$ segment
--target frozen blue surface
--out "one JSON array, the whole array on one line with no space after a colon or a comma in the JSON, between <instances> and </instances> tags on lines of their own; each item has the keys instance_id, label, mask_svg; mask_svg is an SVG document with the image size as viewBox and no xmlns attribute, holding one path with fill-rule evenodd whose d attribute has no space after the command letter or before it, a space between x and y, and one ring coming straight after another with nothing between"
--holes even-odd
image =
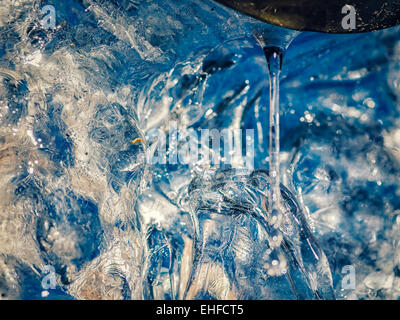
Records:
<instances>
[{"instance_id":1,"label":"frozen blue surface","mask_svg":"<svg viewBox=\"0 0 400 320\"><path fill-rule=\"evenodd\" d=\"M265 207L265 191L269 189L266 172L240 173L230 170L207 171L203 164L151 164L144 155L155 145L148 133L155 128L168 133L168 120L175 120L180 128L207 129L255 129L255 169L267 170L268 69L262 51L252 36L253 29L265 28L277 35L277 29L240 15L209 0L19 1L3 0L0 10L0 183L0 298L23 299L232 299L396 299L400 296L399 247L400 208L399 163L400 28L394 28L368 34L338 35L303 33L298 35L285 54L281 79L281 166L286 220L280 231L284 240L276 253L285 272L278 275L271 272L273 257L266 254L271 245L271 232ZM40 24L40 9L48 3L56 9L56 30L45 30ZM44 289L42 269L47 265L55 267L56 289ZM343 288L344 266L355 267L355 287L350 289Z\"/></svg>"}]
</instances>

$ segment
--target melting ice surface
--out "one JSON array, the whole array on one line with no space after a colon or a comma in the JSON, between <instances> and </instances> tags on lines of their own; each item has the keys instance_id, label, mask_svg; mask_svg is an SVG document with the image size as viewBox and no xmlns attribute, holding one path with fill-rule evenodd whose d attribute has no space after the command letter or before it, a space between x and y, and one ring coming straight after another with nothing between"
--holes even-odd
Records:
<instances>
[{"instance_id":1,"label":"melting ice surface","mask_svg":"<svg viewBox=\"0 0 400 320\"><path fill-rule=\"evenodd\" d=\"M274 224L267 209L269 178L267 171L268 151L267 68L262 51L250 34L259 23L209 1L192 0L132 1L19 1L3 0L0 9L0 175L2 190L0 198L0 297L27 299L196 299L396 299L400 296L399 241L400 214L399 165L400 124L398 100L400 93L400 30L395 28L369 34L340 36L306 33L296 37L284 58L280 88L282 200L285 215L278 230L272 230ZM169 120L174 120L179 128L210 129L216 128L255 129L255 160L253 172L241 172L226 168L210 168L200 161L191 165L151 163L144 155L154 151L154 141L148 134L153 128L169 133ZM57 28L46 30L40 25L40 8L51 3L57 12ZM343 285L345 265L355 269L354 289ZM46 288L46 280L46 265L54 268L56 289Z\"/></svg>"}]
</instances>

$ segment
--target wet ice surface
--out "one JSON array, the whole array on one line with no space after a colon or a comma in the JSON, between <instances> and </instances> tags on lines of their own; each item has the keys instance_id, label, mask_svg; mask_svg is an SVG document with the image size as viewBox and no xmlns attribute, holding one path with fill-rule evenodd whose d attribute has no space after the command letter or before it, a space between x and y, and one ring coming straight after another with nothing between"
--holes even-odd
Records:
<instances>
[{"instance_id":1,"label":"wet ice surface","mask_svg":"<svg viewBox=\"0 0 400 320\"><path fill-rule=\"evenodd\" d=\"M398 238L400 224L399 165L400 128L398 113L400 53L399 28L369 34L340 36L302 33L294 42L285 56L281 80L281 135L283 199L286 217L277 231L271 231L265 193L268 188L268 175L262 171L242 173L229 170L215 170L200 162L190 165L148 163L142 155L152 149L152 138L145 135L155 128L168 132L168 118L175 120L180 128L210 129L215 128L255 128L255 169L267 169L267 71L262 51L251 37L253 23L208 1L50 1L45 3L5 0L0 7L0 175L2 190L0 201L0 298L41 299L43 294L41 270L47 265L55 267L57 287L46 298L67 299L174 299L178 298L259 299L329 298L348 299L397 299L400 294ZM53 4L57 13L57 30L44 30L40 25L40 8L45 4ZM354 266L356 276L355 289L343 289L343 266ZM273 233L281 240L273 251Z\"/></svg>"}]
</instances>

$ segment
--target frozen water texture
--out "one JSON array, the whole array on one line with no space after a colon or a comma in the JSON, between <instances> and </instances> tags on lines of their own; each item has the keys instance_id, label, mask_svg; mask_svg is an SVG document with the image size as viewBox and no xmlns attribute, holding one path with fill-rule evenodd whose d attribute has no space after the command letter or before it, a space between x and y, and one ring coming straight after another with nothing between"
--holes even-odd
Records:
<instances>
[{"instance_id":1,"label":"frozen water texture","mask_svg":"<svg viewBox=\"0 0 400 320\"><path fill-rule=\"evenodd\" d=\"M269 185L267 171L241 173L227 168L215 169L200 161L189 165L147 163L145 155L154 152L154 142L146 133L155 128L168 132L168 119L176 121L179 128L208 129L218 128L255 129L255 169L266 169L268 153L267 69L263 53L252 36L253 28L264 28L261 24L207 0L35 1L3 0L0 9L0 178L2 190L0 198L0 295L2 299L144 299L241 299L397 299L400 295L399 237L400 225L399 160L400 32L398 28L362 35L328 35L305 33L295 39L285 56L281 80L281 151L282 193L285 218L277 230L273 230L266 204ZM40 23L40 8L47 4L54 5L57 15L57 29L44 30ZM57 288L44 294L42 271L45 265L54 266ZM355 267L355 289L343 288L343 266Z\"/></svg>"}]
</instances>

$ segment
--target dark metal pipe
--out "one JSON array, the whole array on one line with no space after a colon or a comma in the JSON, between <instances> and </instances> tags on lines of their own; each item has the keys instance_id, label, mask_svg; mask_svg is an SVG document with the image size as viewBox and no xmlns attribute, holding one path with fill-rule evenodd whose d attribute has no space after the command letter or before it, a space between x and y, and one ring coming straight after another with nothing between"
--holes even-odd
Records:
<instances>
[{"instance_id":1,"label":"dark metal pipe","mask_svg":"<svg viewBox=\"0 0 400 320\"><path fill-rule=\"evenodd\" d=\"M400 0L388 0L384 1L380 0L214 0L220 3L246 14L271 24L302 31L313 31L329 33L355 33L368 32L392 27L400 24Z\"/></svg>"}]
</instances>

